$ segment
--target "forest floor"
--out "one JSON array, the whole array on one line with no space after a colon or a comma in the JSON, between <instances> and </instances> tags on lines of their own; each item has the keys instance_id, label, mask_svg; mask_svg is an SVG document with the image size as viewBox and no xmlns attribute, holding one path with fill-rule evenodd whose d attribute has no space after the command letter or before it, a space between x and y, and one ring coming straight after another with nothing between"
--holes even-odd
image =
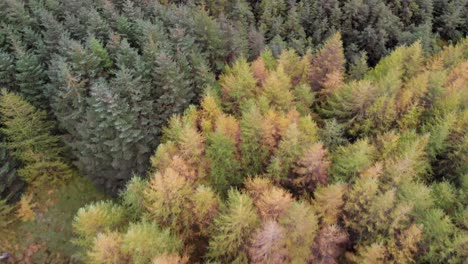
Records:
<instances>
[{"instance_id":1,"label":"forest floor","mask_svg":"<svg viewBox=\"0 0 468 264\"><path fill-rule=\"evenodd\" d=\"M101 200L108 198L105 194L98 190L84 177L76 176L59 186L42 186L40 191L35 191L33 202L31 206L34 216L33 220L25 221L19 220L11 226L10 230L14 237L10 239L6 247L13 255L14 263L75 263L74 259L74 255L77 251L76 246L71 242L73 234L72 231L72 221L78 209L91 202Z\"/></svg>"}]
</instances>

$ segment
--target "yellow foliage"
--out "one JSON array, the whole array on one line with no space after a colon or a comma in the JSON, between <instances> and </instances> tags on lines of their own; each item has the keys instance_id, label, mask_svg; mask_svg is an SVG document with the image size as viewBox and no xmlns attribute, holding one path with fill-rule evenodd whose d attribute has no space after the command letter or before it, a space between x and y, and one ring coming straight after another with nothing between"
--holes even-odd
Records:
<instances>
[{"instance_id":1,"label":"yellow foliage","mask_svg":"<svg viewBox=\"0 0 468 264\"><path fill-rule=\"evenodd\" d=\"M199 133L195 128L187 126L183 128L181 133L182 137L180 141L180 145L179 145L181 157L194 169L199 169L200 166L202 166L203 160L202 158L205 151L205 139L202 134Z\"/></svg>"},{"instance_id":2,"label":"yellow foliage","mask_svg":"<svg viewBox=\"0 0 468 264\"><path fill-rule=\"evenodd\" d=\"M262 195L264 193L268 192L273 188L273 184L272 183L268 178L256 177L254 178L250 178L246 180L245 184L245 188L250 197L254 200L254 202L258 201Z\"/></svg>"},{"instance_id":3,"label":"yellow foliage","mask_svg":"<svg viewBox=\"0 0 468 264\"><path fill-rule=\"evenodd\" d=\"M419 249L418 245L421 240L423 236L423 233L421 228L414 224L413 223L410 227L399 234L396 238L389 241L388 250L393 259L394 263L402 264L406 263L410 263L414 261L413 256L417 253Z\"/></svg>"},{"instance_id":4,"label":"yellow foliage","mask_svg":"<svg viewBox=\"0 0 468 264\"><path fill-rule=\"evenodd\" d=\"M158 256L152 259L151 264L185 264L189 263L189 258L186 256L181 256L174 254L164 254L160 256Z\"/></svg>"},{"instance_id":5,"label":"yellow foliage","mask_svg":"<svg viewBox=\"0 0 468 264\"><path fill-rule=\"evenodd\" d=\"M172 163L172 157L178 153L178 149L175 143L171 141L167 142L159 145L154 156L151 157L151 161L152 169L155 170L165 170L168 166L169 168L171 161Z\"/></svg>"},{"instance_id":6,"label":"yellow foliage","mask_svg":"<svg viewBox=\"0 0 468 264\"><path fill-rule=\"evenodd\" d=\"M240 127L239 123L235 117L228 115L220 115L217 120L216 123L216 127L215 131L221 133L225 135L231 139L236 143L236 145L240 143Z\"/></svg>"},{"instance_id":7,"label":"yellow foliage","mask_svg":"<svg viewBox=\"0 0 468 264\"><path fill-rule=\"evenodd\" d=\"M292 86L290 77L286 74L280 65L276 70L269 75L263 84L262 89L262 95L266 97L269 101L272 108L277 109L282 111L286 111L290 110L293 104L294 97L292 93Z\"/></svg>"},{"instance_id":8,"label":"yellow foliage","mask_svg":"<svg viewBox=\"0 0 468 264\"><path fill-rule=\"evenodd\" d=\"M276 220L284 216L287 211L293 204L293 199L290 193L287 192L281 188L277 187L273 187L268 191L263 193L258 200L254 201L254 203L258 209L262 218L265 219L271 219Z\"/></svg>"},{"instance_id":9,"label":"yellow foliage","mask_svg":"<svg viewBox=\"0 0 468 264\"><path fill-rule=\"evenodd\" d=\"M95 239L92 248L88 253L88 263L97 264L122 264L128 262L128 256L121 251L121 247L123 242L122 236L116 232L110 232L108 233L99 233Z\"/></svg>"},{"instance_id":10,"label":"yellow foliage","mask_svg":"<svg viewBox=\"0 0 468 264\"><path fill-rule=\"evenodd\" d=\"M200 114L201 122L204 123L210 123L213 125L214 123L222 113L222 112L219 106L214 97L210 95L207 95L202 99L201 104L201 109Z\"/></svg>"},{"instance_id":11,"label":"yellow foliage","mask_svg":"<svg viewBox=\"0 0 468 264\"><path fill-rule=\"evenodd\" d=\"M263 82L265 81L269 74L269 72L265 65L265 63L262 57L258 57L255 61L252 62L251 67L252 72L254 76L257 80L257 84L258 86L262 86Z\"/></svg>"},{"instance_id":12,"label":"yellow foliage","mask_svg":"<svg viewBox=\"0 0 468 264\"><path fill-rule=\"evenodd\" d=\"M278 68L283 68L285 73L291 78L291 83L296 86L305 76L307 72L308 63L308 59L301 59L294 50L290 49L291 50L283 51L278 60Z\"/></svg>"},{"instance_id":13,"label":"yellow foliage","mask_svg":"<svg viewBox=\"0 0 468 264\"><path fill-rule=\"evenodd\" d=\"M33 209L36 205L35 203L31 203L31 202L33 198L33 194L23 194L18 204L17 214L18 218L25 222L27 221L31 221L35 219L36 215L33 210Z\"/></svg>"},{"instance_id":14,"label":"yellow foliage","mask_svg":"<svg viewBox=\"0 0 468 264\"><path fill-rule=\"evenodd\" d=\"M336 183L331 185L318 187L314 193L314 208L316 209L322 220L322 223L329 224L337 224L338 219L341 215L344 204L344 195L347 188L345 184L340 183Z\"/></svg>"},{"instance_id":15,"label":"yellow foliage","mask_svg":"<svg viewBox=\"0 0 468 264\"><path fill-rule=\"evenodd\" d=\"M387 254L387 250L384 245L376 243L373 244L367 247L362 247L358 249L358 256L353 256L349 257L352 263L361 264L359 263L366 264L382 264L386 263L385 260Z\"/></svg>"}]
</instances>

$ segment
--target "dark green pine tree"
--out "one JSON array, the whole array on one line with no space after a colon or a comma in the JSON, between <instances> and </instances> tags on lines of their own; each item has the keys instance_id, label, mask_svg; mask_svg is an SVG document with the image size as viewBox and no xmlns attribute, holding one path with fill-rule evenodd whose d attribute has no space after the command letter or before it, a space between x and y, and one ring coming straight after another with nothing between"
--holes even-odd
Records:
<instances>
[{"instance_id":1,"label":"dark green pine tree","mask_svg":"<svg viewBox=\"0 0 468 264\"><path fill-rule=\"evenodd\" d=\"M42 33L44 42L47 50L48 58L49 60L52 56L52 55L59 52L60 44L61 39L62 41L62 35L66 35L69 33L65 29L63 25L56 19L52 13L44 9L36 10L37 15L40 19L41 26L45 29Z\"/></svg>"},{"instance_id":2,"label":"dark green pine tree","mask_svg":"<svg viewBox=\"0 0 468 264\"><path fill-rule=\"evenodd\" d=\"M466 0L434 0L433 13L433 19L434 23L433 30L439 34L443 39L448 40L457 40L468 34L468 14L468 4Z\"/></svg>"},{"instance_id":3,"label":"dark green pine tree","mask_svg":"<svg viewBox=\"0 0 468 264\"><path fill-rule=\"evenodd\" d=\"M48 72L50 82L47 86L46 92L50 101L50 105L55 116L58 119L60 127L69 133L71 137L68 143L73 145L73 141L78 132L80 124L83 118L86 107L86 95L87 97L86 81L81 79L78 73L74 72L71 65L66 60L66 58L57 55L51 60Z\"/></svg>"},{"instance_id":4,"label":"dark green pine tree","mask_svg":"<svg viewBox=\"0 0 468 264\"><path fill-rule=\"evenodd\" d=\"M283 25L282 34L287 42L289 47L292 48L302 55L305 54L308 47L307 38L305 31L301 24L300 15L297 9L297 5L295 2L291 2L286 19L285 23Z\"/></svg>"},{"instance_id":5,"label":"dark green pine tree","mask_svg":"<svg viewBox=\"0 0 468 264\"><path fill-rule=\"evenodd\" d=\"M15 83L15 71L16 73L15 64L15 57L10 54L6 52L0 50L0 87L2 87L6 88L10 90L14 89Z\"/></svg>"},{"instance_id":6,"label":"dark green pine tree","mask_svg":"<svg viewBox=\"0 0 468 264\"><path fill-rule=\"evenodd\" d=\"M23 181L18 177L16 168L19 166L18 162L12 157L10 155L6 147L2 137L2 142L0 146L0 200L5 199L8 201L13 201L17 200L20 196L23 189L25 185Z\"/></svg>"},{"instance_id":7,"label":"dark green pine tree","mask_svg":"<svg viewBox=\"0 0 468 264\"><path fill-rule=\"evenodd\" d=\"M341 21L342 11L340 8L340 4L338 0L301 0L298 5L298 11L300 15L302 25L308 37L312 38L312 42L315 44L323 43L327 39L333 34L339 30L341 26Z\"/></svg>"},{"instance_id":8,"label":"dark green pine tree","mask_svg":"<svg viewBox=\"0 0 468 264\"><path fill-rule=\"evenodd\" d=\"M277 36L281 34L281 29L286 19L287 4L285 0L261 0L259 7L259 28L264 34L267 40L271 40Z\"/></svg>"},{"instance_id":9,"label":"dark green pine tree","mask_svg":"<svg viewBox=\"0 0 468 264\"><path fill-rule=\"evenodd\" d=\"M87 33L94 36L99 40L104 42L108 39L110 35L111 29L108 23L95 8L91 8L85 12L87 24L86 22L87 29Z\"/></svg>"},{"instance_id":10,"label":"dark green pine tree","mask_svg":"<svg viewBox=\"0 0 468 264\"><path fill-rule=\"evenodd\" d=\"M195 41L200 47L202 52L204 52L207 57L211 67L212 68L218 71L222 70L224 64L224 60L226 56L225 45L226 40L222 37L222 33L219 24L203 10L195 9L191 12L193 12L193 29L195 36Z\"/></svg>"},{"instance_id":11,"label":"dark green pine tree","mask_svg":"<svg viewBox=\"0 0 468 264\"><path fill-rule=\"evenodd\" d=\"M112 193L116 193L121 188L131 176L133 171L139 167L134 164L139 160L134 156L135 148L141 147L138 143L144 136L141 131L136 128L136 121L129 111L129 105L111 88L105 80L101 79L90 87L90 96L87 100L88 107L86 111L85 119L78 131L78 138L80 139L77 143L76 149L79 153L80 163L84 170L94 182L104 187ZM134 171L138 174L142 171Z\"/></svg>"},{"instance_id":12,"label":"dark green pine tree","mask_svg":"<svg viewBox=\"0 0 468 264\"><path fill-rule=\"evenodd\" d=\"M235 62L235 60L241 56L245 56L250 53L249 42L249 34L241 21L234 22L229 20L224 16L219 16L218 21L222 34L222 38L225 39L226 50L225 59L226 63L230 64Z\"/></svg>"},{"instance_id":13,"label":"dark green pine tree","mask_svg":"<svg viewBox=\"0 0 468 264\"><path fill-rule=\"evenodd\" d=\"M399 36L403 30L403 26L399 18L393 14L389 7L383 1L373 0L356 1L350 0L345 3L342 8L342 14L341 18L343 22L341 28L341 32L344 43L349 43L345 49L345 53L349 61L361 50L367 51L370 65L375 65L380 58L388 54L389 50L397 45L399 40Z\"/></svg>"},{"instance_id":14,"label":"dark green pine tree","mask_svg":"<svg viewBox=\"0 0 468 264\"><path fill-rule=\"evenodd\" d=\"M44 87L47 81L47 76L45 70L45 66L41 62L38 55L36 55L32 50L24 51L19 49L16 53L17 60L16 61L16 80L20 89L21 94L25 97L24 98L35 106L39 108L48 108L48 101L44 94Z\"/></svg>"},{"instance_id":15,"label":"dark green pine tree","mask_svg":"<svg viewBox=\"0 0 468 264\"><path fill-rule=\"evenodd\" d=\"M190 103L195 96L195 92L191 89L190 84L189 77L186 72L184 72L175 60L165 53L160 53L156 62L156 67L153 72L152 79L154 84L157 88L152 92L155 99L155 110L159 117L159 127L174 114L177 113L181 113Z\"/></svg>"}]
</instances>

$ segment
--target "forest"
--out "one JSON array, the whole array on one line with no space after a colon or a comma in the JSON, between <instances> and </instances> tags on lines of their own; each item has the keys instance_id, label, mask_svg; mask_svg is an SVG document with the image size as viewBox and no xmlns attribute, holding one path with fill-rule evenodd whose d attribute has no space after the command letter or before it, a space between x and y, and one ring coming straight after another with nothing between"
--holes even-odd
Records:
<instances>
[{"instance_id":1,"label":"forest","mask_svg":"<svg viewBox=\"0 0 468 264\"><path fill-rule=\"evenodd\" d=\"M206 263L365 263L466 263L468 253L468 0L151 0L0 0L0 263L148 263L169 264Z\"/></svg>"}]
</instances>

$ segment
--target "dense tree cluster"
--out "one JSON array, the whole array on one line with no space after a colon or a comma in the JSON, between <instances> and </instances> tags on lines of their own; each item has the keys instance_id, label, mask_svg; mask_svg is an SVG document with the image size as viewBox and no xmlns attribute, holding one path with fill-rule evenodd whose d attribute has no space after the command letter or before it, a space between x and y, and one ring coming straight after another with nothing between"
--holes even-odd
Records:
<instances>
[{"instance_id":1,"label":"dense tree cluster","mask_svg":"<svg viewBox=\"0 0 468 264\"><path fill-rule=\"evenodd\" d=\"M398 48L371 69L364 63L357 75L351 77L345 73L345 56L340 34L334 34L319 50L299 56L294 50L284 50L276 60L268 49L250 63L242 57L225 69L217 84L206 88L199 107L191 106L182 114L174 115L164 130L162 140L151 160L152 166L147 180L134 176L121 195L121 202L100 202L86 206L79 211L73 223L83 259L90 263L190 263L199 261L221 263L462 263L467 257L466 191L468 187L466 151L468 63L468 40L464 39L455 46L449 46L433 56L425 56L422 41ZM272 7L263 2L258 8L281 13L282 5Z\"/></svg>"},{"instance_id":2,"label":"dense tree cluster","mask_svg":"<svg viewBox=\"0 0 468 264\"><path fill-rule=\"evenodd\" d=\"M356 79L361 79L367 69L367 63L374 65L398 45L411 43L419 39L424 53L437 51L443 44L460 40L468 31L468 5L466 0L436 0L400 1L366 0L362 1L310 0L291 1L281 0L248 1L244 0L227 1L199 0L184 1L156 0L149 1L135 0L29 0L3 0L0 4L0 87L19 93L36 107L45 110L58 124L58 132L62 133L75 158L77 167L92 180L114 194L123 187L132 174L144 175L149 165L149 159L162 134L161 128L173 114L181 113L189 104L198 103L205 85L215 86L215 75L222 72L225 64L232 64L241 57L253 62L262 52L264 67L258 61L254 63L255 73L260 75L275 69L275 59L285 52L290 56L288 65L284 65L284 73L278 72L275 79L257 76L257 83L282 81L290 71L301 71L300 59L287 52L291 49L301 56L307 56L309 50L319 50L326 40L340 30L344 43L344 55L333 65L327 65L327 59L337 51L335 49L309 60L316 65L309 73L310 86L314 92L341 81L339 72L346 56L350 75ZM289 76L296 87L292 94L304 102L297 102L297 108L305 111L311 98L305 86L296 86L303 77ZM263 96L286 108L292 97L277 98L272 90ZM11 181L15 166L5 166L0 182ZM235 104L238 96L251 96L250 85L239 84L247 90L245 94L232 95L224 99ZM219 135L208 139L213 144L229 144ZM419 108L410 102L410 114L417 115ZM323 139L323 143L340 143L338 138ZM240 66L231 65L233 73L246 70ZM328 127L338 133L336 123L329 121ZM363 83L345 89L365 89ZM3 151L2 158L11 164L8 154ZM0 190L3 196L8 192L2 183ZM317 98L333 92L327 88ZM390 103L382 99L375 104L385 105ZM216 156L221 154L211 150L207 155ZM231 112L240 105L232 105ZM216 160L221 168L223 160ZM273 88L286 89L287 85ZM267 48L271 53L263 52Z\"/></svg>"},{"instance_id":3,"label":"dense tree cluster","mask_svg":"<svg viewBox=\"0 0 468 264\"><path fill-rule=\"evenodd\" d=\"M215 81L210 69L219 70L225 60L217 55L223 48L202 38L214 29L217 35L219 30L213 19L199 13L199 9L162 5L156 2L150 3L123 1L31 1L26 4L21 1L3 1L1 5L1 32L0 37L2 86L22 94L26 99L37 107L46 110L57 119L60 130L66 134L65 139L75 155L78 167L96 183L115 193L135 173L143 174L147 169L150 155L157 144L162 125L172 114L182 112L190 103L195 103L203 87ZM192 26L197 24L196 31Z\"/></svg>"}]
</instances>

